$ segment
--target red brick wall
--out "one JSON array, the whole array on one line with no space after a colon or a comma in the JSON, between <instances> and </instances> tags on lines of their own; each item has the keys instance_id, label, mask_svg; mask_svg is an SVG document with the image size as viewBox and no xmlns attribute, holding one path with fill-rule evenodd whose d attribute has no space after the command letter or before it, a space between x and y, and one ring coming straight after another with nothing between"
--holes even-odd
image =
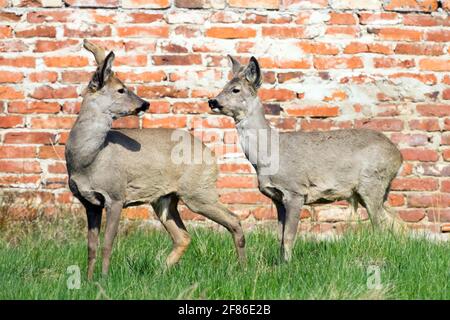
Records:
<instances>
[{"instance_id":1,"label":"red brick wall","mask_svg":"<svg viewBox=\"0 0 450 320\"><path fill-rule=\"evenodd\" d=\"M269 201L257 191L254 172L235 144L236 133L231 119L207 113L206 98L214 96L226 82L229 70L226 53L244 59L254 55L259 59L264 70L264 84L259 94L267 107L268 118L281 130L320 130L355 127L367 127L385 132L400 148L406 161L398 178L394 181L389 201L402 218L418 227L439 231L450 219L450 73L449 43L450 37L449 1L425 0L90 0L0 0L0 185L3 190L19 191L49 203L69 203L73 201L67 188L63 152L67 135L79 109L81 93L94 69L94 60L82 47L82 39L87 38L114 50L117 56L115 69L120 77L151 103L151 111L142 119L130 117L116 121L115 127L166 127L187 128L201 135L215 149L220 158L221 175L219 181L223 201L245 218L260 220L274 217L274 210ZM347 212L333 209L309 210L304 212L305 221L319 221L304 226L325 230L334 228L325 222L339 221L334 227L340 228L340 220ZM133 209L128 214L141 216L145 210Z\"/></svg>"}]
</instances>

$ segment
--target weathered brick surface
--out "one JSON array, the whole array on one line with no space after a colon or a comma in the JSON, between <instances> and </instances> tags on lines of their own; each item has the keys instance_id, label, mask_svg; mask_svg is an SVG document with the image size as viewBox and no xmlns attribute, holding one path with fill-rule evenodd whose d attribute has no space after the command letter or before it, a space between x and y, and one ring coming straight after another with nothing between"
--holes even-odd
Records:
<instances>
[{"instance_id":1,"label":"weathered brick surface","mask_svg":"<svg viewBox=\"0 0 450 320\"><path fill-rule=\"evenodd\" d=\"M243 155L236 139L237 135L232 119L209 113L206 100L218 93L229 77L227 53L244 62L253 54L258 58L264 70L264 82L260 95L271 123L284 131L303 130L308 131L347 128L370 128L384 132L401 149L405 162L398 177L394 180L388 201L404 221L417 228L448 231L450 196L450 70L450 2L446 0L175 0L42 0L36 1L0 0L0 187L5 191L22 192L23 197L35 197L44 202L68 204L75 202L67 188L63 146L80 107L80 97L94 69L94 60L81 46L85 37L116 52L116 74L139 94L151 102L150 110L143 119L131 117L115 121L114 128L187 128L211 147L219 157L220 176L218 182L222 201L245 219L265 220L275 218L274 206L257 189L257 180L253 169ZM313 222L303 229L318 233L344 229L342 222L350 213L343 202L333 207L304 208L302 220ZM128 210L130 218L153 218L144 207ZM183 218L199 220L203 219L182 206ZM363 210L361 216L367 218Z\"/></svg>"}]
</instances>

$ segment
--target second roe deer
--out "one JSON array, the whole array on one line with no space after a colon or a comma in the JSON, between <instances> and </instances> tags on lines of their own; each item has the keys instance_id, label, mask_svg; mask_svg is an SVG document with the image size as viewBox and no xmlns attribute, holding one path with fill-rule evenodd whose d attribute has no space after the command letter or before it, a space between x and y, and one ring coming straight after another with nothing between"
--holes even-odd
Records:
<instances>
[{"instance_id":1,"label":"second roe deer","mask_svg":"<svg viewBox=\"0 0 450 320\"><path fill-rule=\"evenodd\" d=\"M106 56L103 49L85 40L84 47L94 54L98 66L84 95L81 110L67 141L65 153L69 178L69 187L75 197L79 199L86 209L88 226L88 279L92 279L95 263L103 208L106 208L106 228L103 247L102 274L107 275L113 243L117 233L122 208L147 203L152 205L156 214L173 240L173 248L166 261L168 266L175 264L181 257L189 245L190 237L180 217L177 207L180 198L189 209L218 223L230 231L233 237L237 253L241 261L245 260L244 246L246 241L238 218L219 201L216 185L218 170L213 152L186 131L167 129L143 129L111 130L113 119L145 111L149 107L149 103L140 98L127 88L114 74L111 69L114 59L113 51ZM184 137L190 146L200 145L203 160L180 163L172 161L172 151L180 143L173 139L175 132L178 137Z\"/></svg>"},{"instance_id":2,"label":"second roe deer","mask_svg":"<svg viewBox=\"0 0 450 320\"><path fill-rule=\"evenodd\" d=\"M270 126L264 115L264 109L258 97L257 93L262 81L261 72L258 62L253 56L247 66L241 66L237 60L229 56L232 66L233 77L225 86L220 94L214 99L209 100L209 106L214 111L234 118L240 142L244 152L256 169L260 191L271 199L277 207L282 256L286 260L290 259L299 221L299 214L304 204L330 203L339 200L347 200L352 204L354 213L359 203L366 208L373 225L377 226L386 218L391 218L385 214L384 202L387 197L390 185L402 164L402 155L395 145L382 133L366 129L351 129L320 132L294 132L280 133ZM272 166L276 160L278 169L273 173ZM392 219L393 224L400 222ZM279 140L273 141L274 135Z\"/></svg>"}]
</instances>

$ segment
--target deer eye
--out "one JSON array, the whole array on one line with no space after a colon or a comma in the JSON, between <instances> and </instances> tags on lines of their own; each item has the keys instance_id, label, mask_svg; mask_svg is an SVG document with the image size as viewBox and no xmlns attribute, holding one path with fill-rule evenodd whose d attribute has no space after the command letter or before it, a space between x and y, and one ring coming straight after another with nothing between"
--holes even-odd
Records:
<instances>
[{"instance_id":1,"label":"deer eye","mask_svg":"<svg viewBox=\"0 0 450 320\"><path fill-rule=\"evenodd\" d=\"M231 91L234 93L239 93L240 91L240 89L236 88L235 88Z\"/></svg>"},{"instance_id":2,"label":"deer eye","mask_svg":"<svg viewBox=\"0 0 450 320\"><path fill-rule=\"evenodd\" d=\"M122 94L126 91L124 90L126 89L122 88L117 91Z\"/></svg>"}]
</instances>

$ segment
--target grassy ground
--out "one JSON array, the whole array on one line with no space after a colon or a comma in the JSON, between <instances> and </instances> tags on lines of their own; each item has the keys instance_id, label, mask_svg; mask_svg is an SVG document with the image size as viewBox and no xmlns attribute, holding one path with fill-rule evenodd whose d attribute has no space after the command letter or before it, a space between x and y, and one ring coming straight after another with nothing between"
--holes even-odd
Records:
<instances>
[{"instance_id":1,"label":"grassy ground","mask_svg":"<svg viewBox=\"0 0 450 320\"><path fill-rule=\"evenodd\" d=\"M167 271L164 268L164 259L170 250L170 241L166 233L156 230L150 231L130 225L123 225L113 255L109 279L101 279L98 268L94 282L88 283L84 277L87 259L84 218L66 217L40 218L28 222L14 223L3 222L0 226L0 299L174 299L178 298L199 299L450 299L450 243L432 243L424 239L416 239L385 233L374 233L368 230L348 233L339 241L315 241L299 239L296 244L292 262L288 264L278 263L278 243L275 236L267 232L257 231L247 235L248 266L244 270L236 263L235 254L231 239L227 233L190 228L194 240L179 266ZM77 290L69 290L66 283L70 275L66 269L72 265L79 265L81 272L81 287ZM369 288L367 284L375 284L378 269L382 286Z\"/></svg>"}]
</instances>

